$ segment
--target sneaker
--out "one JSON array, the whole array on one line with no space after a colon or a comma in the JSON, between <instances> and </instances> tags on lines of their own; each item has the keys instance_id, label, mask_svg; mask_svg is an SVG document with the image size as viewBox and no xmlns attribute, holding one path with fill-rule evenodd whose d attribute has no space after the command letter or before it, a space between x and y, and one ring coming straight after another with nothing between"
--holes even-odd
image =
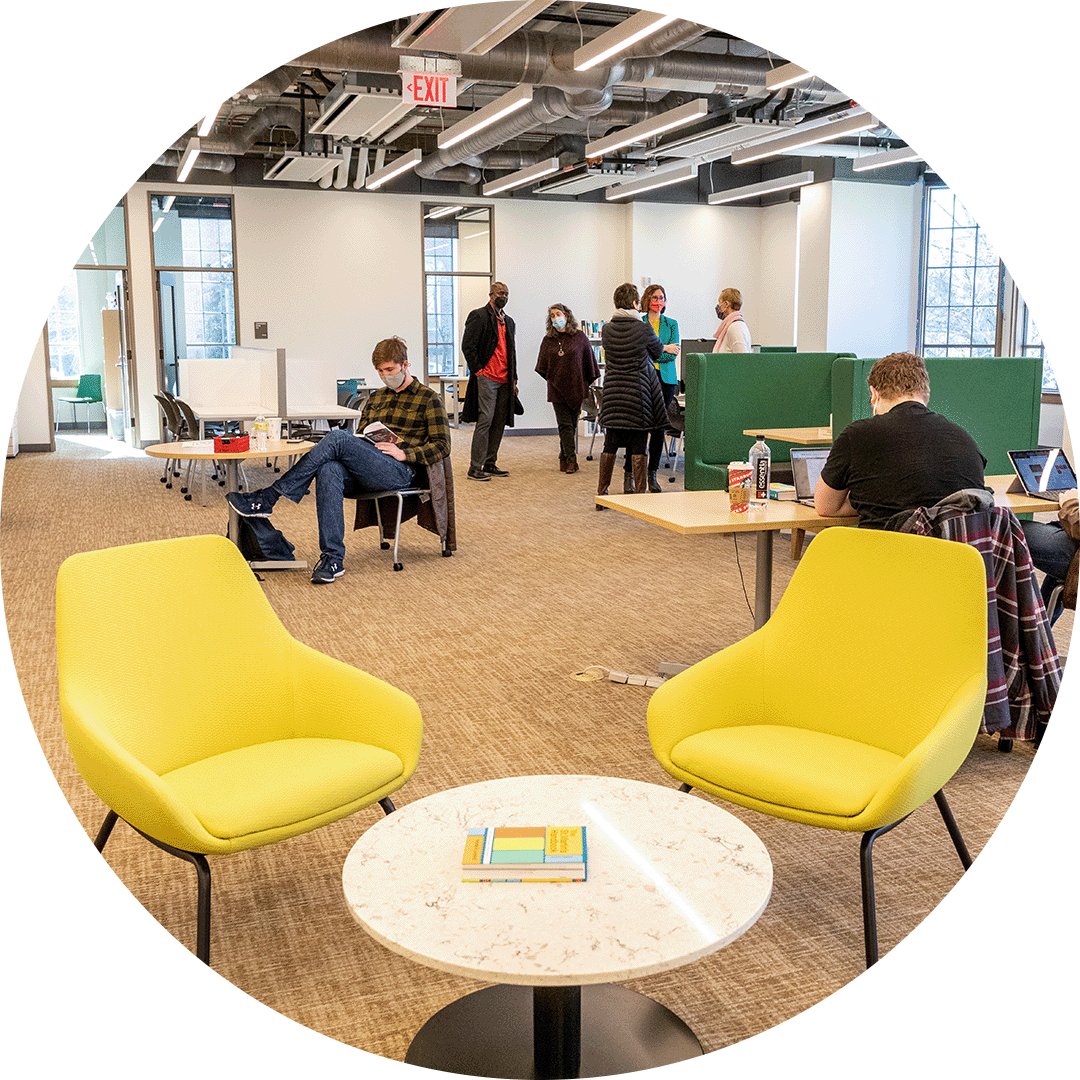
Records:
<instances>
[{"instance_id":1,"label":"sneaker","mask_svg":"<svg viewBox=\"0 0 1080 1080\"><path fill-rule=\"evenodd\" d=\"M241 516L267 518L271 516L276 496L267 489L262 489L250 492L233 492L227 493L226 498L230 506Z\"/></svg>"},{"instance_id":2,"label":"sneaker","mask_svg":"<svg viewBox=\"0 0 1080 1080\"><path fill-rule=\"evenodd\" d=\"M483 471L492 476L504 477L509 475L508 471L499 468L494 464L486 464Z\"/></svg>"},{"instance_id":3,"label":"sneaker","mask_svg":"<svg viewBox=\"0 0 1080 1080\"><path fill-rule=\"evenodd\" d=\"M470 468L467 472L467 478L482 481L488 481L492 478L486 471Z\"/></svg>"},{"instance_id":4,"label":"sneaker","mask_svg":"<svg viewBox=\"0 0 1080 1080\"><path fill-rule=\"evenodd\" d=\"M345 570L342 561L324 553L312 573L311 582L315 584L322 584L331 583L344 574Z\"/></svg>"}]
</instances>

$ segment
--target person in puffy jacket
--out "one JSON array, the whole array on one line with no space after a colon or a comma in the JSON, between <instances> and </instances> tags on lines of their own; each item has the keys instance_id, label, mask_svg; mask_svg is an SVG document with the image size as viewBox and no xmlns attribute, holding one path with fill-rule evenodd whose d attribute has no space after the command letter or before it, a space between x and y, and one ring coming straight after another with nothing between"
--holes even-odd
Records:
<instances>
[{"instance_id":1,"label":"person in puffy jacket","mask_svg":"<svg viewBox=\"0 0 1080 1080\"><path fill-rule=\"evenodd\" d=\"M606 495L612 477L617 449L624 447L632 465L635 492L647 492L647 468L646 445L649 431L667 424L663 396L654 362L664 353L661 341L648 322L641 319L639 292L632 283L624 283L615 290L613 298L615 311L601 332L605 367L600 422L606 433L600 460L598 494Z\"/></svg>"}]
</instances>

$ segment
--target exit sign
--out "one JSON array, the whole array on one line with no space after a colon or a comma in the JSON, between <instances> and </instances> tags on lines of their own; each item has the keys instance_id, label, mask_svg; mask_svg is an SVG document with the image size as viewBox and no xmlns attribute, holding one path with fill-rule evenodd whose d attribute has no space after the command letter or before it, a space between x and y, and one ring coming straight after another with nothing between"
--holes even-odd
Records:
<instances>
[{"instance_id":1,"label":"exit sign","mask_svg":"<svg viewBox=\"0 0 1080 1080\"><path fill-rule=\"evenodd\" d=\"M449 74L402 71L403 103L414 105L456 107L456 76Z\"/></svg>"}]
</instances>

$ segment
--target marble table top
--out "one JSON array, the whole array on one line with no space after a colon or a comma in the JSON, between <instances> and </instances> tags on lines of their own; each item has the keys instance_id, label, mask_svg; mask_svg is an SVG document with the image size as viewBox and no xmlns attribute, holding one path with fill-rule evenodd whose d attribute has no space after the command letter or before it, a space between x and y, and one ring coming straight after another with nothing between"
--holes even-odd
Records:
<instances>
[{"instance_id":1,"label":"marble table top","mask_svg":"<svg viewBox=\"0 0 1080 1080\"><path fill-rule=\"evenodd\" d=\"M675 968L718 950L748 929L763 912L772 891L772 864L763 844L751 829L711 801L675 789L624 779L578 775L513 777L451 789L400 807L366 831L351 850L343 868L343 889L351 912L369 934L389 949L432 968L488 981L521 985L579 985L620 981ZM579 883L464 883L460 863L468 826L527 825L586 825L589 880Z\"/></svg>"}]
</instances>

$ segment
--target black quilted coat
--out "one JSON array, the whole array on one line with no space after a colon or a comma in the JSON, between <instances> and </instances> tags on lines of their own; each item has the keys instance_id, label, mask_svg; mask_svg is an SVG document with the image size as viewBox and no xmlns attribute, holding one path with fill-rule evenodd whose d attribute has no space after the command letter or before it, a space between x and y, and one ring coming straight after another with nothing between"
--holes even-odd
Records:
<instances>
[{"instance_id":1,"label":"black quilted coat","mask_svg":"<svg viewBox=\"0 0 1080 1080\"><path fill-rule=\"evenodd\" d=\"M600 423L606 430L651 430L667 424L661 388L653 361L663 353L663 346L651 326L637 315L629 316L617 312L603 327L604 370Z\"/></svg>"}]
</instances>

